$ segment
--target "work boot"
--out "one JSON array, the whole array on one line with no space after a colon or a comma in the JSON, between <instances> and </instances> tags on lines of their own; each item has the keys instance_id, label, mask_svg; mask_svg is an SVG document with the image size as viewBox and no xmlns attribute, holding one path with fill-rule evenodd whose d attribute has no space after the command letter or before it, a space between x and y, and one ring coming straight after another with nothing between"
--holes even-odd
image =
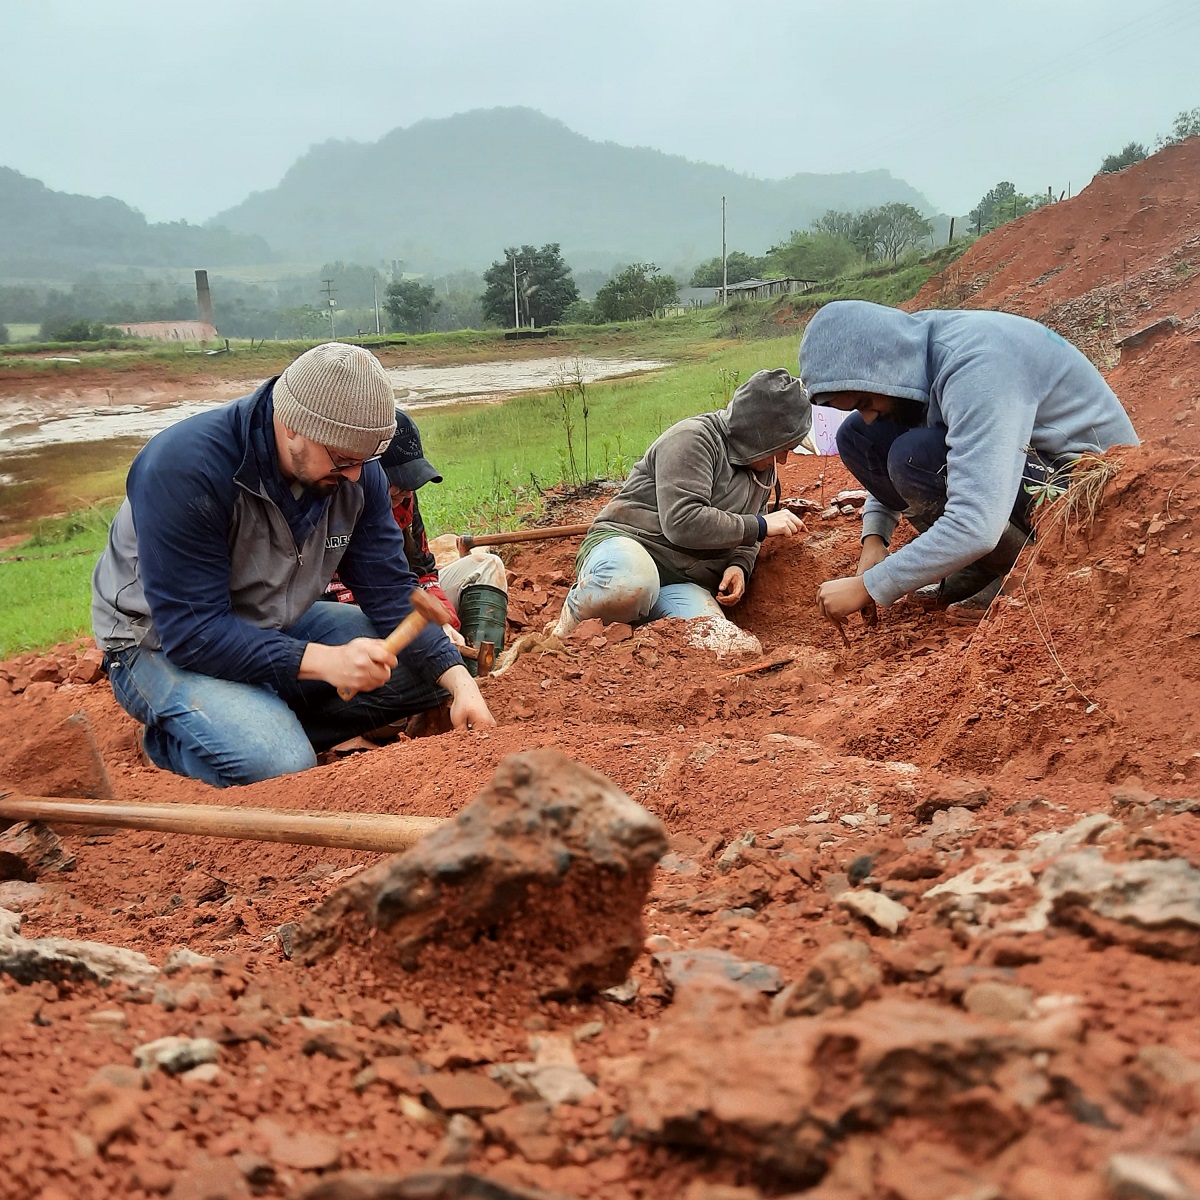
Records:
<instances>
[{"instance_id":1,"label":"work boot","mask_svg":"<svg viewBox=\"0 0 1200 1200\"><path fill-rule=\"evenodd\" d=\"M1001 585L1033 534L1009 521L993 550L938 583L931 583L912 594L917 603L927 608L946 608L948 614L953 609L957 621L979 620L999 593Z\"/></svg>"},{"instance_id":2,"label":"work boot","mask_svg":"<svg viewBox=\"0 0 1200 1200\"><path fill-rule=\"evenodd\" d=\"M969 599L997 578L995 572L982 565L984 560L979 560L935 584L927 585L912 592L912 598L923 607L929 609L945 609Z\"/></svg>"},{"instance_id":3,"label":"work boot","mask_svg":"<svg viewBox=\"0 0 1200 1200\"><path fill-rule=\"evenodd\" d=\"M477 648L484 642L492 642L497 656L503 650L506 625L508 598L503 590L488 584L475 584L463 588L460 594L457 607L461 626L460 631L467 642ZM472 658L464 658L465 665L472 676L478 676L478 661Z\"/></svg>"},{"instance_id":4,"label":"work boot","mask_svg":"<svg viewBox=\"0 0 1200 1200\"><path fill-rule=\"evenodd\" d=\"M994 599L1000 594L1005 579L1001 575L969 598L951 604L946 608L945 615L947 621L957 624L978 624L987 613Z\"/></svg>"}]
</instances>

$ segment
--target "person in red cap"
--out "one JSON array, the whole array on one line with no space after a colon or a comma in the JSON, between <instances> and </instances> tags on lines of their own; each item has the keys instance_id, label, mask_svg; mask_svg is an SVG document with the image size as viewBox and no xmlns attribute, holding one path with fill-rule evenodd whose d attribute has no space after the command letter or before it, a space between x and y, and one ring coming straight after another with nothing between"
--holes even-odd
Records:
<instances>
[{"instance_id":1,"label":"person in red cap","mask_svg":"<svg viewBox=\"0 0 1200 1200\"><path fill-rule=\"evenodd\" d=\"M477 548L440 568L428 542L417 494L426 483L441 483L444 479L424 456L421 436L415 421L401 409L395 409L396 432L380 460L388 482L393 517L404 536L404 554L420 585L443 604L452 620L442 627L453 644L477 646L483 641L492 642L497 653L503 648L507 607L507 577L503 561L496 554ZM326 591L326 598L353 604L353 592L336 575ZM475 660L467 658L468 670L473 668Z\"/></svg>"}]
</instances>

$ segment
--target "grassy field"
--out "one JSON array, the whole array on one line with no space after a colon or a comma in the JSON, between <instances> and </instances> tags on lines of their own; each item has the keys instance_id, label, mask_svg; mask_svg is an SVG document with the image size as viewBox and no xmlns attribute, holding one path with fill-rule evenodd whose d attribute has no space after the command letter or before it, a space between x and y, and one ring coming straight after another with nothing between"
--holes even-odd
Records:
<instances>
[{"instance_id":1,"label":"grassy field","mask_svg":"<svg viewBox=\"0 0 1200 1200\"><path fill-rule=\"evenodd\" d=\"M582 393L571 386L571 357L563 356L566 378L560 390L523 395L499 404L460 405L417 414L428 455L447 481L423 489L420 500L430 534L509 529L539 510L543 487L597 477L621 478L661 430L685 416L723 406L737 383L761 368L786 366L794 370L798 338L791 336L713 348L712 342L691 349L695 359L646 376L588 385ZM69 517L43 522L32 539L0 552L0 657L72 638L89 631L89 577L116 505L102 501L123 469L111 466L93 480L98 491L92 500L80 494L80 509ZM568 448L567 421L573 426ZM591 342L577 352L592 352ZM586 435L583 408L587 404Z\"/></svg>"},{"instance_id":2,"label":"grassy field","mask_svg":"<svg viewBox=\"0 0 1200 1200\"><path fill-rule=\"evenodd\" d=\"M43 529L17 547L0 552L0 656L65 641L90 632L90 580L93 567L105 540L112 509L90 509L45 523Z\"/></svg>"}]
</instances>

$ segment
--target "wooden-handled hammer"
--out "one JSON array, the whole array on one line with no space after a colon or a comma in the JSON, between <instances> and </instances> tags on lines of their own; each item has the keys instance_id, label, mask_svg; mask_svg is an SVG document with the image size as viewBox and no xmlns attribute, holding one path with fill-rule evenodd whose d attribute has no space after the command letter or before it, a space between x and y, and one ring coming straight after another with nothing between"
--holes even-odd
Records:
<instances>
[{"instance_id":1,"label":"wooden-handled hammer","mask_svg":"<svg viewBox=\"0 0 1200 1200\"><path fill-rule=\"evenodd\" d=\"M495 534L474 535L464 534L456 537L456 544L459 557L464 557L473 548L479 546L487 546L579 536L586 534L591 527L590 523L534 528Z\"/></svg>"},{"instance_id":2,"label":"wooden-handled hammer","mask_svg":"<svg viewBox=\"0 0 1200 1200\"><path fill-rule=\"evenodd\" d=\"M421 588L414 588L410 594L409 599L412 609L384 640L384 644L392 654L397 655L416 638L426 625L432 623L442 626L451 622L451 617L442 604ZM345 702L350 700L358 693L354 688L338 688L338 694Z\"/></svg>"}]
</instances>

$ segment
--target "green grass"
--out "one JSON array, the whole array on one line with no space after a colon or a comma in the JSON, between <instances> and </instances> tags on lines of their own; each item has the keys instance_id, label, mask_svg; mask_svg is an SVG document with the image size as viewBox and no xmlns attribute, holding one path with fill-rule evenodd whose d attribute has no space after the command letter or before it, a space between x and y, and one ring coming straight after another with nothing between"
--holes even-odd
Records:
<instances>
[{"instance_id":1,"label":"green grass","mask_svg":"<svg viewBox=\"0 0 1200 1200\"><path fill-rule=\"evenodd\" d=\"M574 463L569 457L562 402L554 392L521 395L500 405L464 405L416 413L427 455L446 479L444 484L427 486L421 493L421 505L429 532L482 532L490 528L511 528L534 506L540 488L592 478L622 478L660 432L684 417L724 406L735 385L760 369L783 366L794 370L797 340L789 337L758 341L712 351L701 361L682 364L645 376L587 385L588 415L586 441L579 399L572 401Z\"/></svg>"},{"instance_id":2,"label":"green grass","mask_svg":"<svg viewBox=\"0 0 1200 1200\"><path fill-rule=\"evenodd\" d=\"M90 578L95 562L105 542L108 514L99 514L91 526L66 534L59 540L47 540L47 534L0 553L0 656L43 647L90 633Z\"/></svg>"}]
</instances>

